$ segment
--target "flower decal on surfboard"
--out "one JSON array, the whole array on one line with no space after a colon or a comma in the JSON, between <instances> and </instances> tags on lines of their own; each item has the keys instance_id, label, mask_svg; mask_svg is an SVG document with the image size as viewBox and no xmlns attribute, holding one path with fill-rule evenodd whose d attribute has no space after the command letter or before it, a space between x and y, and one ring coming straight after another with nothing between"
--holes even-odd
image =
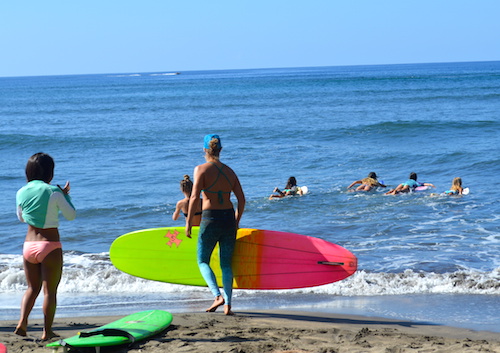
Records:
<instances>
[{"instance_id":1,"label":"flower decal on surfboard","mask_svg":"<svg viewBox=\"0 0 500 353\"><path fill-rule=\"evenodd\" d=\"M164 236L164 238L169 238L169 241L165 244L172 248L172 244L176 244L177 247L177 249L182 241L182 240L177 237L179 234L179 232L175 230L176 231L171 232L170 229Z\"/></svg>"}]
</instances>

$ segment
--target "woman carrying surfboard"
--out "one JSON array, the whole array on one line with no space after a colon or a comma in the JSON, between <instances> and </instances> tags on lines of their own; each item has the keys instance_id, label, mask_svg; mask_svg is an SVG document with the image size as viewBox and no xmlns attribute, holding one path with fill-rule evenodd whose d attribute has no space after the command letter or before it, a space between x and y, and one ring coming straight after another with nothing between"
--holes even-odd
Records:
<instances>
[{"instance_id":1,"label":"woman carrying surfboard","mask_svg":"<svg viewBox=\"0 0 500 353\"><path fill-rule=\"evenodd\" d=\"M205 136L204 141L205 163L194 168L194 183L189 205L188 215L186 219L186 235L190 238L197 205L200 201L200 194L203 193L202 204L202 218L199 231L197 257L199 269L204 279L215 298L213 304L205 311L214 312L219 306L224 305L224 314L233 315L231 308L233 281L233 274L231 265L236 239L236 234L245 205L245 196L237 175L231 168L221 162L219 158L222 147L220 137L214 133ZM217 243L219 244L221 270L224 293L222 296L216 281L214 273L210 266L210 257ZM236 212L230 199L231 193L235 195L238 201Z\"/></svg>"}]
</instances>

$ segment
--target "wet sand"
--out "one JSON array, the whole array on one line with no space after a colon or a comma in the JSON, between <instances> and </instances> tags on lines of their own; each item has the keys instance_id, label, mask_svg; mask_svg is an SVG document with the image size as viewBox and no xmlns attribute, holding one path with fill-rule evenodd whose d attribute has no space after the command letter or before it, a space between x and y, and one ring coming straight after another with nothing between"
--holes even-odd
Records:
<instances>
[{"instance_id":1,"label":"wet sand","mask_svg":"<svg viewBox=\"0 0 500 353\"><path fill-rule=\"evenodd\" d=\"M414 352L500 352L500 333L464 329L419 322L402 321L370 317L325 313L278 310L267 311L237 311L235 316L225 316L222 312L210 313L174 313L174 321L165 331L144 341L140 341L128 346L102 348L100 352L138 352L149 353L212 352L257 353L269 352L278 353L303 353L307 352L330 353L374 352L387 353ZM9 352L51 352L40 339L42 328L42 320L35 319L30 321L28 337L19 337L13 333L17 321L0 321L0 343L4 343ZM54 331L64 337L70 337L81 331L90 330L120 318L113 316L98 316L94 317L55 318Z\"/></svg>"}]
</instances>

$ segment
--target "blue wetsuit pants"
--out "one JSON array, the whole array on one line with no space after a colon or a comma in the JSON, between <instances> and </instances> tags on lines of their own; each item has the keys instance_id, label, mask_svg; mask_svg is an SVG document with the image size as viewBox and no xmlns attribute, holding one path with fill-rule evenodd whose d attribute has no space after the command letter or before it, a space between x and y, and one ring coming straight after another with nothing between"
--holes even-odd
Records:
<instances>
[{"instance_id":1,"label":"blue wetsuit pants","mask_svg":"<svg viewBox=\"0 0 500 353\"><path fill-rule=\"evenodd\" d=\"M236 226L235 213L233 209L226 209L224 210L204 210L202 214L202 218L199 230L197 256L199 269L203 277L214 296L221 295L213 270L210 267L210 258L217 243L219 243L220 263L222 274L222 282L224 290L224 298L226 306L231 304L233 281L233 273L231 265L236 239Z\"/></svg>"}]
</instances>

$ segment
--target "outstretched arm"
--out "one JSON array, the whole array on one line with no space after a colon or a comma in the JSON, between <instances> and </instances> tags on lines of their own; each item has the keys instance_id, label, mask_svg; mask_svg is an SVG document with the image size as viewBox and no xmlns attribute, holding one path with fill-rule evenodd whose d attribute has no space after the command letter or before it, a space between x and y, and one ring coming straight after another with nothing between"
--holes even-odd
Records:
<instances>
[{"instance_id":1,"label":"outstretched arm","mask_svg":"<svg viewBox=\"0 0 500 353\"><path fill-rule=\"evenodd\" d=\"M356 180L358 181L355 181L348 186L347 189L349 189L355 185L357 184L361 184L363 182L360 180Z\"/></svg>"}]
</instances>

